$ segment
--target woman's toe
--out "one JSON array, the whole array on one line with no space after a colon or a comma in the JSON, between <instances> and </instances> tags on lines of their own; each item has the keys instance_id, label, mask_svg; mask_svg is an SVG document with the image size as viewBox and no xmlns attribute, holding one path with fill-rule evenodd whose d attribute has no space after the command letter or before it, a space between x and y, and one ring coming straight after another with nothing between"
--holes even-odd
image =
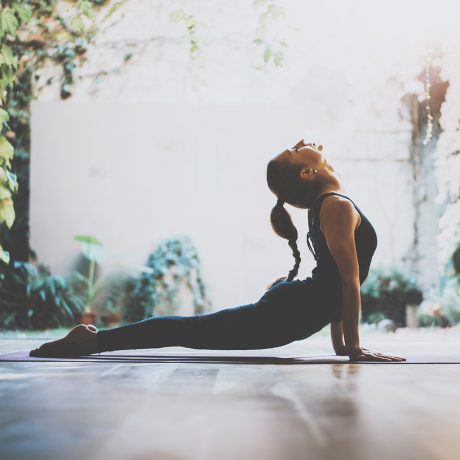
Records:
<instances>
[{"instance_id":1,"label":"woman's toe","mask_svg":"<svg viewBox=\"0 0 460 460\"><path fill-rule=\"evenodd\" d=\"M29 354L29 356L34 357L38 357L40 354L40 349L38 348L31 350Z\"/></svg>"}]
</instances>

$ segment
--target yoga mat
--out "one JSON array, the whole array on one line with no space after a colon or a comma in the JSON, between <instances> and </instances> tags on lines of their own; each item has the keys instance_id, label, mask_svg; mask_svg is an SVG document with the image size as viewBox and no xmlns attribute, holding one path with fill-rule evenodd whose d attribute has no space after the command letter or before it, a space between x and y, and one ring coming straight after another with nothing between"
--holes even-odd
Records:
<instances>
[{"instance_id":1,"label":"yoga mat","mask_svg":"<svg viewBox=\"0 0 460 460\"><path fill-rule=\"evenodd\" d=\"M29 350L4 354L0 355L0 362L93 362L106 363L110 362L117 363L199 363L222 364L276 364L280 365L303 364L348 364L353 363L346 357L332 355L314 356L282 355L256 355L232 353L233 354L187 353L174 354L156 353L148 354L110 352L73 358L37 358L28 356ZM407 361L401 362L387 362L359 361L363 364L460 364L460 355L410 353L401 355L406 357Z\"/></svg>"}]
</instances>

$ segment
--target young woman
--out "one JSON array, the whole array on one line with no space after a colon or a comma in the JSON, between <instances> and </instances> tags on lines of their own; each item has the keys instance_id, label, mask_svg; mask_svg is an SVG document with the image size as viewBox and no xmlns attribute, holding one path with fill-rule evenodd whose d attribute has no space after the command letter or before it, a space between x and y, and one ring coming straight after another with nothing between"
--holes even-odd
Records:
<instances>
[{"instance_id":1,"label":"young woman","mask_svg":"<svg viewBox=\"0 0 460 460\"><path fill-rule=\"evenodd\" d=\"M347 356L354 361L403 361L403 358L370 351L360 346L359 331L360 301L360 286L366 278L377 243L376 233L370 222L350 198L343 194L342 186L337 175L322 153L323 147L301 140L293 148L284 151L269 162L267 168L267 184L278 200L271 212L271 224L276 234L287 240L295 260L295 265L286 278L281 278L272 283L257 302L226 309L210 314L189 317L173 316L154 317L116 328L98 331L94 326L78 325L62 339L46 343L29 353L34 357L72 357L107 351L178 346L199 349L259 349L276 347L309 337L330 323L332 345L337 355ZM309 224L308 245L317 262L311 276L303 280L295 280L301 260L297 244L298 233L283 203L308 210Z\"/></svg>"}]
</instances>

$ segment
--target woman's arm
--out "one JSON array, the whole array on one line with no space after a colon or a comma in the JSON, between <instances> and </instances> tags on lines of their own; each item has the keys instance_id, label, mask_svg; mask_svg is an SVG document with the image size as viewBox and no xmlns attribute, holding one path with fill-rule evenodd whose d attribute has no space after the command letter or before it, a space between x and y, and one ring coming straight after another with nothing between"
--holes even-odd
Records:
<instances>
[{"instance_id":1,"label":"woman's arm","mask_svg":"<svg viewBox=\"0 0 460 460\"><path fill-rule=\"evenodd\" d=\"M359 215L350 201L340 197L325 200L322 206L320 219L328 247L336 263L340 275L342 296L342 311L343 333L346 349L349 356L360 352L359 332L360 296L359 267L355 244L354 232L359 219Z\"/></svg>"},{"instance_id":2,"label":"woman's arm","mask_svg":"<svg viewBox=\"0 0 460 460\"><path fill-rule=\"evenodd\" d=\"M360 219L359 214L349 200L335 196L324 201L322 206L320 219L328 247L336 263L340 275L342 296L342 324L345 349L350 359L360 360L397 361L404 359L372 352L361 348L359 334L359 320L361 307L359 266L355 243L354 231ZM338 326L330 326L335 329L336 339L338 339Z\"/></svg>"},{"instance_id":3,"label":"woman's arm","mask_svg":"<svg viewBox=\"0 0 460 460\"><path fill-rule=\"evenodd\" d=\"M343 326L342 321L332 321L330 328L332 345L336 355L341 356L347 356L348 354L345 345L343 335Z\"/></svg>"}]
</instances>

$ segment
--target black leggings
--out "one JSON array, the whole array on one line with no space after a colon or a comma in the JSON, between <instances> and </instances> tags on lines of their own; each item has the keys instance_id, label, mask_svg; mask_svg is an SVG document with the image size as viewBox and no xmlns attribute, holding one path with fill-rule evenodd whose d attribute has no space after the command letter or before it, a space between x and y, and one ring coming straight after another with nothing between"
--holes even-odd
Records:
<instances>
[{"instance_id":1,"label":"black leggings","mask_svg":"<svg viewBox=\"0 0 460 460\"><path fill-rule=\"evenodd\" d=\"M266 292L257 302L231 308L227 308L213 313L197 316L164 316L154 317L112 329L99 331L96 337L99 352L127 349L156 348L172 346L179 346L197 349L259 349L277 347L308 337L321 329L332 320L333 312L329 306L320 301L320 295L311 277L304 280L283 281Z\"/></svg>"}]
</instances>

